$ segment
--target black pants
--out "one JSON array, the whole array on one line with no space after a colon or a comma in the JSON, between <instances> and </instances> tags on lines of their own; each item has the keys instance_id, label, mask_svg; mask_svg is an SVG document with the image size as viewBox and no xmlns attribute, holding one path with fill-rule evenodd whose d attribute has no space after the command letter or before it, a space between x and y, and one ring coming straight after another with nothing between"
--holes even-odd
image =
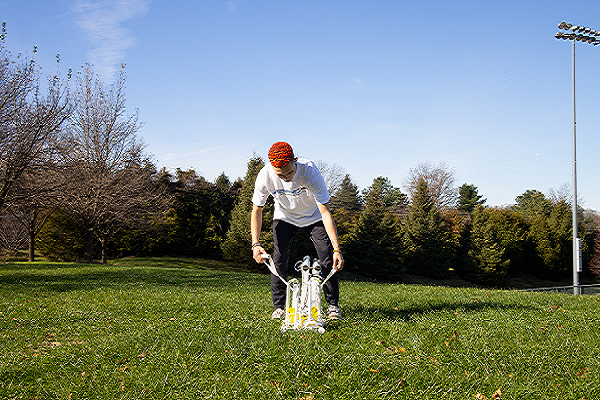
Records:
<instances>
[{"instance_id":1,"label":"black pants","mask_svg":"<svg viewBox=\"0 0 600 400\"><path fill-rule=\"evenodd\" d=\"M273 261L278 273L287 281L288 276L288 269L289 253L293 239L300 228L296 226L281 220L273 220L273 227L274 253ZM323 279L330 273L333 266L333 250L328 236L322 221L318 222L305 228L310 232L310 237L315 247L322 270L321 273ZM275 310L278 308L285 309L286 292L286 285L277 277L271 274L271 281L272 299ZM337 274L334 274L325 284L323 288L325 299L328 305L338 305L339 295L339 283Z\"/></svg>"}]
</instances>

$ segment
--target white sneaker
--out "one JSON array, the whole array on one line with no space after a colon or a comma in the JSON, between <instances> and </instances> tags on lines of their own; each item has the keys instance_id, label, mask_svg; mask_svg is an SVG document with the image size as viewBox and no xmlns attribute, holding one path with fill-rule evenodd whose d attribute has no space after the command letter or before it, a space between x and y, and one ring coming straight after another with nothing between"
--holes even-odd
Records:
<instances>
[{"instance_id":1,"label":"white sneaker","mask_svg":"<svg viewBox=\"0 0 600 400\"><path fill-rule=\"evenodd\" d=\"M328 319L335 320L341 319L341 312L339 308L339 307L333 305L329 305L327 311L327 315Z\"/></svg>"},{"instance_id":2,"label":"white sneaker","mask_svg":"<svg viewBox=\"0 0 600 400\"><path fill-rule=\"evenodd\" d=\"M285 316L285 312L283 309L279 308L275 309L272 314L272 319L280 319Z\"/></svg>"}]
</instances>

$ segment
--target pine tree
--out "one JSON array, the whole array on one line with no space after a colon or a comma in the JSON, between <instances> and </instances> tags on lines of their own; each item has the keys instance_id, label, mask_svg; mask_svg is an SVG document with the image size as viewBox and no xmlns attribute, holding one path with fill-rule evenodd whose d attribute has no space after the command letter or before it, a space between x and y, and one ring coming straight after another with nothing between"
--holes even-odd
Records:
<instances>
[{"instance_id":1,"label":"pine tree","mask_svg":"<svg viewBox=\"0 0 600 400\"><path fill-rule=\"evenodd\" d=\"M528 190L521 195L517 196L515 200L516 204L513 206L513 210L523 215L527 219L532 219L541 216L546 216L550 213L552 206L552 202L548 199L547 199L543 193L537 190Z\"/></svg>"},{"instance_id":2,"label":"pine tree","mask_svg":"<svg viewBox=\"0 0 600 400\"><path fill-rule=\"evenodd\" d=\"M518 271L524 271L529 263L527 262L528 254L532 253L530 243L527 238L529 226L522 215L513 211L509 208L485 208L489 216L489 222L494 224L497 237L501 245L505 251L505 256L510 259L509 274Z\"/></svg>"},{"instance_id":3,"label":"pine tree","mask_svg":"<svg viewBox=\"0 0 600 400\"><path fill-rule=\"evenodd\" d=\"M473 268L468 273L468 277L473 280L486 284L497 286L504 283L508 275L508 271L510 264L510 259L507 258L506 251L502 244L498 234L498 227L491 218L492 211L484 209L480 204L473 210L473 214L468 255Z\"/></svg>"},{"instance_id":4,"label":"pine tree","mask_svg":"<svg viewBox=\"0 0 600 400\"><path fill-rule=\"evenodd\" d=\"M475 208L479 204L483 205L487 199L482 199L483 196L478 194L477 188L473 185L469 185L465 183L459 188L459 192L458 209L464 211L471 213Z\"/></svg>"},{"instance_id":5,"label":"pine tree","mask_svg":"<svg viewBox=\"0 0 600 400\"><path fill-rule=\"evenodd\" d=\"M529 238L535 247L535 258L532 263L534 266L533 271L535 274L553 279L557 279L568 274L572 266L572 219L571 208L569 204L563 201L558 202L550 205L550 209L547 215L541 215L530 220L531 225L529 234ZM580 226L580 237L585 237L585 230Z\"/></svg>"},{"instance_id":6,"label":"pine tree","mask_svg":"<svg viewBox=\"0 0 600 400\"><path fill-rule=\"evenodd\" d=\"M360 274L387 279L395 279L404 271L401 262L401 243L397 218L391 213L385 202L385 198L376 184L373 189L367 193L365 206L360 214L354 230L348 236L348 241L343 244L344 252L348 265L355 269Z\"/></svg>"},{"instance_id":7,"label":"pine tree","mask_svg":"<svg viewBox=\"0 0 600 400\"><path fill-rule=\"evenodd\" d=\"M230 228L222 245L223 254L225 259L240 265L248 266L255 265L250 248L251 244L250 219L253 205L252 200L256 177L265 164L262 158L256 155L248 161L248 165L247 172L243 180L241 191L231 214L231 219ZM272 225L273 211L272 200L268 201L263 210L263 220L261 236L261 241L268 252L272 252Z\"/></svg>"},{"instance_id":8,"label":"pine tree","mask_svg":"<svg viewBox=\"0 0 600 400\"><path fill-rule=\"evenodd\" d=\"M368 187L364 190L364 194L365 198L369 196L375 196L383 202L383 203L388 209L392 210L397 206L407 204L407 195L403 193L400 188L394 187L389 179L385 177L380 176L375 178L372 185Z\"/></svg>"},{"instance_id":9,"label":"pine tree","mask_svg":"<svg viewBox=\"0 0 600 400\"><path fill-rule=\"evenodd\" d=\"M339 188L332 196L331 201L333 210L344 209L349 212L356 212L360 211L362 207L361 200L357 185L354 184L348 174L346 174L342 181Z\"/></svg>"},{"instance_id":10,"label":"pine tree","mask_svg":"<svg viewBox=\"0 0 600 400\"><path fill-rule=\"evenodd\" d=\"M405 245L407 253L407 265L410 272L420 275L430 276L439 278L447 276L453 263L453 251L443 217L434 204L425 181L422 177L417 184L412 203L409 207L409 212L403 227Z\"/></svg>"}]
</instances>

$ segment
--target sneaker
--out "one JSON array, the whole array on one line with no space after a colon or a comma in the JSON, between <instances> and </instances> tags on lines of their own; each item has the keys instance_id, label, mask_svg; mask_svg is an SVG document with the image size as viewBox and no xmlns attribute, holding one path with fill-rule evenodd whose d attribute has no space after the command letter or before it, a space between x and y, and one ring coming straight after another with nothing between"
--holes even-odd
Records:
<instances>
[{"instance_id":1,"label":"sneaker","mask_svg":"<svg viewBox=\"0 0 600 400\"><path fill-rule=\"evenodd\" d=\"M272 319L280 319L285 316L285 311L283 310L284 309L278 308L274 310L272 314Z\"/></svg>"},{"instance_id":2,"label":"sneaker","mask_svg":"<svg viewBox=\"0 0 600 400\"><path fill-rule=\"evenodd\" d=\"M341 319L341 313L340 308L334 305L329 305L327 311L327 315L328 319L335 320Z\"/></svg>"}]
</instances>

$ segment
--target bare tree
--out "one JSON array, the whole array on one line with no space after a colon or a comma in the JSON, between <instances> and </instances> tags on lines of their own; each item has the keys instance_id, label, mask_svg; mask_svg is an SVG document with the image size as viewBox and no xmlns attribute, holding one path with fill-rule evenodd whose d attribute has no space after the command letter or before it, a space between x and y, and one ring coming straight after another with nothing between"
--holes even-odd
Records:
<instances>
[{"instance_id":1,"label":"bare tree","mask_svg":"<svg viewBox=\"0 0 600 400\"><path fill-rule=\"evenodd\" d=\"M105 180L109 185L105 186L104 197L108 199L103 213L99 215L94 231L95 236L101 244L101 262L106 264L108 243L116 233L126 226L140 226L151 220L144 217L161 213L166 210L166 203L168 199L152 183L152 168L137 165L133 165L127 168L118 171L110 178Z\"/></svg>"},{"instance_id":2,"label":"bare tree","mask_svg":"<svg viewBox=\"0 0 600 400\"><path fill-rule=\"evenodd\" d=\"M45 165L34 168L30 168L22 174L19 180L14 183L9 199L7 211L14 221L20 224L27 234L29 254L28 259L32 263L35 258L35 242L37 235L41 230L47 220L58 207L58 203L60 198L60 191L64 182L62 174L55 167L50 161Z\"/></svg>"},{"instance_id":3,"label":"bare tree","mask_svg":"<svg viewBox=\"0 0 600 400\"><path fill-rule=\"evenodd\" d=\"M43 96L40 91L39 78L35 61L19 56L14 59L4 47L3 37L5 32L4 23L0 40L0 212L3 211L12 186L27 169L45 161L49 157L62 125L69 113L69 104L67 100L67 92L58 75L51 77L47 95Z\"/></svg>"},{"instance_id":4,"label":"bare tree","mask_svg":"<svg viewBox=\"0 0 600 400\"><path fill-rule=\"evenodd\" d=\"M572 190L572 185L569 183L564 183L557 188L550 188L548 192L548 198L551 202L556 203L563 202L568 204L572 204L573 195ZM580 209L585 203L585 198L578 193L577 200L577 204Z\"/></svg>"},{"instance_id":5,"label":"bare tree","mask_svg":"<svg viewBox=\"0 0 600 400\"><path fill-rule=\"evenodd\" d=\"M65 211L74 216L87 231L87 261L92 262L94 235L99 239L102 245L102 262L106 262L106 250L108 241L125 224L129 223L158 198L154 192L150 177L152 168L144 167L148 164L143 152L145 145L136 137L141 125L136 114L126 115L124 91L125 76L123 69L115 84L107 90L88 64L76 78L76 86L73 92L74 110L68 126L69 145L63 153L68 178L65 187Z\"/></svg>"},{"instance_id":6,"label":"bare tree","mask_svg":"<svg viewBox=\"0 0 600 400\"><path fill-rule=\"evenodd\" d=\"M458 189L454 187L455 179L454 171L446 166L442 161L437 167L428 162L419 164L416 168L411 169L407 178L404 182L404 187L413 199L416 192L419 180L423 179L427 185L431 198L435 206L439 209L446 209L456 205L458 198Z\"/></svg>"},{"instance_id":7,"label":"bare tree","mask_svg":"<svg viewBox=\"0 0 600 400\"><path fill-rule=\"evenodd\" d=\"M330 194L336 193L340 188L346 174L345 170L341 167L336 164L331 164L322 160L318 160L315 162L325 181L328 190Z\"/></svg>"},{"instance_id":8,"label":"bare tree","mask_svg":"<svg viewBox=\"0 0 600 400\"><path fill-rule=\"evenodd\" d=\"M0 216L0 249L4 250L4 252L14 252L26 248L28 237L27 232L24 226L11 215Z\"/></svg>"}]
</instances>

